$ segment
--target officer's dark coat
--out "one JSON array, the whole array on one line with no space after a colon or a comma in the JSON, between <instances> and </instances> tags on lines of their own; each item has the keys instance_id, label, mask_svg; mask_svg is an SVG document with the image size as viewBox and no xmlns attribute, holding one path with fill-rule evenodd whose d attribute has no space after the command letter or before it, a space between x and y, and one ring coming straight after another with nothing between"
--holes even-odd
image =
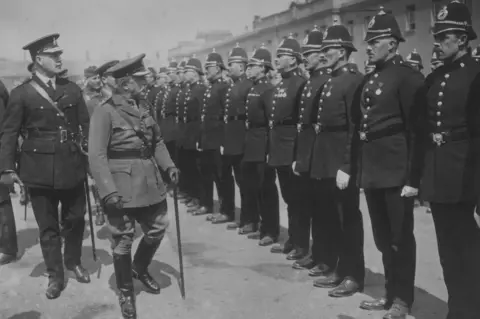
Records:
<instances>
[{"instance_id":1,"label":"officer's dark coat","mask_svg":"<svg viewBox=\"0 0 480 319\"><path fill-rule=\"evenodd\" d=\"M423 129L424 142L420 149L425 150L420 194L425 200L440 203L455 203L465 201L477 200L480 183L480 65L468 54L453 63L439 67L428 76L425 82L425 97L416 107L423 109L419 129ZM442 133L465 134L465 136L453 141L449 141L439 146L433 142L433 133Z\"/></svg>"},{"instance_id":2,"label":"officer's dark coat","mask_svg":"<svg viewBox=\"0 0 480 319\"><path fill-rule=\"evenodd\" d=\"M182 86L179 84L173 84L170 89L167 97L164 102L158 114L158 122L162 131L162 133L165 142L173 141L176 139L177 127L176 122L177 104L179 103L179 99L182 98Z\"/></svg>"},{"instance_id":3,"label":"officer's dark coat","mask_svg":"<svg viewBox=\"0 0 480 319\"><path fill-rule=\"evenodd\" d=\"M248 92L246 106L246 112L247 120L245 124L247 129L245 136L244 152L243 157L243 162L265 162L268 148L268 111L269 107L267 105L272 103L272 95L275 88L265 76L261 79L253 81L253 86Z\"/></svg>"},{"instance_id":4,"label":"officer's dark coat","mask_svg":"<svg viewBox=\"0 0 480 319\"><path fill-rule=\"evenodd\" d=\"M268 104L269 124L271 128L269 131L269 147L268 152L269 156L269 160L268 164L274 167L280 166L291 165L294 159L295 147L295 141L297 133L296 125L298 121L298 117L300 98L302 92L303 86L306 82L305 78L300 75L301 71L297 69L282 73L282 81L276 87L273 93L273 98L272 103Z\"/></svg>"},{"instance_id":5,"label":"officer's dark coat","mask_svg":"<svg viewBox=\"0 0 480 319\"><path fill-rule=\"evenodd\" d=\"M415 121L416 117L413 106L420 93L423 83L423 75L419 72L404 64L401 56L397 55L381 65L377 65L375 71L366 76L361 89L355 98L354 107L352 112L356 128L356 133L361 132L373 133L397 126L403 126L400 132L367 142L360 142L358 158L358 180L360 188L384 188L408 185L418 188L419 180L419 162L413 160L413 146L415 138Z\"/></svg>"},{"instance_id":6,"label":"officer's dark coat","mask_svg":"<svg viewBox=\"0 0 480 319\"><path fill-rule=\"evenodd\" d=\"M226 96L224 120L224 141L223 143L225 155L239 155L243 153L246 129L245 124L246 115L245 114L245 106L248 93L253 85L253 82L247 79L245 74L233 82L228 89Z\"/></svg>"},{"instance_id":7,"label":"officer's dark coat","mask_svg":"<svg viewBox=\"0 0 480 319\"><path fill-rule=\"evenodd\" d=\"M181 88L178 93L175 108L175 136L174 138L176 142L176 146L180 148L183 147L183 142L185 138L185 124L184 119L186 107L186 101L187 93L189 88L189 84L185 82L186 83L182 83Z\"/></svg>"},{"instance_id":8,"label":"officer's dark coat","mask_svg":"<svg viewBox=\"0 0 480 319\"><path fill-rule=\"evenodd\" d=\"M210 82L205 92L202 105L201 122L201 133L200 146L202 150L213 150L218 149L222 146L224 138L224 122L225 98L229 85L223 78L219 78Z\"/></svg>"},{"instance_id":9,"label":"officer's dark coat","mask_svg":"<svg viewBox=\"0 0 480 319\"><path fill-rule=\"evenodd\" d=\"M0 80L0 128L3 122L4 116L9 99L9 95L8 91L4 85ZM10 199L10 194L9 190L6 186L2 185L0 185L0 203Z\"/></svg>"},{"instance_id":10,"label":"officer's dark coat","mask_svg":"<svg viewBox=\"0 0 480 319\"><path fill-rule=\"evenodd\" d=\"M117 193L122 199L125 208L130 208L150 206L165 200L166 196L166 188L158 168L165 170L174 165L162 138L159 126L150 114L150 104L146 101L139 101L137 109L133 108L123 96L114 95L105 104L95 109L92 118L89 136L89 162L92 175L95 180L101 198L103 199L112 194ZM130 159L108 159L108 151L126 151L139 150L146 147L145 143L135 132L133 127L140 128L151 145L155 145L154 157L147 159L138 158ZM133 125L127 122L123 117L128 117Z\"/></svg>"},{"instance_id":11,"label":"officer's dark coat","mask_svg":"<svg viewBox=\"0 0 480 319\"><path fill-rule=\"evenodd\" d=\"M358 68L352 64L348 64L332 72L331 77L323 87L318 102L317 114L315 114L317 126L317 133L315 137L313 156L310 173L312 178L320 179L336 177L338 170L341 170L347 174L352 174L352 151L352 141L355 129L352 117L352 106L355 94L360 88L363 78L363 74L359 72Z\"/></svg>"},{"instance_id":12,"label":"officer's dark coat","mask_svg":"<svg viewBox=\"0 0 480 319\"><path fill-rule=\"evenodd\" d=\"M183 137L182 145L184 149L191 150L197 150L197 143L199 143L201 135L201 112L204 95L206 90L206 86L198 80L197 82L190 84L187 88L185 95L185 110L183 118L185 125L185 133Z\"/></svg>"},{"instance_id":13,"label":"officer's dark coat","mask_svg":"<svg viewBox=\"0 0 480 319\"><path fill-rule=\"evenodd\" d=\"M76 144L70 141L64 143L60 142L60 130L67 128L68 132L77 133L80 126L86 136L89 125L89 114L80 88L74 83L66 79L57 77L56 82L56 89L52 97L65 116L65 121L57 110L30 85L30 81L12 90L10 100L4 118L3 133L0 144L0 173L9 170L15 170L15 157L18 137L22 127L27 131L44 131L57 132L57 139L27 137L23 142L20 156L19 175L24 184L29 187L36 187L60 189L69 189L75 187L85 179L86 167L86 158L80 151ZM40 86L47 87L44 83L34 75L31 81L36 81Z\"/></svg>"},{"instance_id":14,"label":"officer's dark coat","mask_svg":"<svg viewBox=\"0 0 480 319\"><path fill-rule=\"evenodd\" d=\"M306 82L301 95L299 115L299 121L297 124L297 135L295 156L296 166L295 168L297 172L308 172L310 168L313 146L315 138L315 132L313 123L316 123L318 102L319 96L321 92L321 88L330 77L326 69L320 69L312 71L310 79Z\"/></svg>"}]
</instances>

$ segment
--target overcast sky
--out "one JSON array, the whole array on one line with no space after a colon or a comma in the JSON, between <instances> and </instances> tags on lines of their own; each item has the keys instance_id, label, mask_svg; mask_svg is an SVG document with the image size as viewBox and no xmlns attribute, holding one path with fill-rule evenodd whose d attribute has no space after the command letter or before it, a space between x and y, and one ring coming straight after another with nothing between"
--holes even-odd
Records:
<instances>
[{"instance_id":1,"label":"overcast sky","mask_svg":"<svg viewBox=\"0 0 480 319\"><path fill-rule=\"evenodd\" d=\"M287 9L291 0L2 0L0 14L0 57L23 60L22 46L37 38L50 33L60 33L59 45L65 49L64 59L85 59L85 51L89 51L91 59L96 59L124 58L127 51L133 55L144 52L152 59L157 50L164 54L179 41L193 39L197 31L216 29L229 29L235 34L242 32L246 25L251 26L254 15L266 16Z\"/></svg>"}]
</instances>

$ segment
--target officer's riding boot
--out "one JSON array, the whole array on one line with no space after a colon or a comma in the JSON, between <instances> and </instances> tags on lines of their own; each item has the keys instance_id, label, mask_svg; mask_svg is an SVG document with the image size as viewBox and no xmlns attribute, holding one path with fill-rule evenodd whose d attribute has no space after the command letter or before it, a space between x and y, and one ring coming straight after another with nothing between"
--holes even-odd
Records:
<instances>
[{"instance_id":1,"label":"officer's riding boot","mask_svg":"<svg viewBox=\"0 0 480 319\"><path fill-rule=\"evenodd\" d=\"M133 285L132 270L132 259L130 254L124 255L113 254L114 260L114 267L117 285L117 287L119 290L119 303L121 310L122 315L124 319L137 319L136 311L135 296Z\"/></svg>"},{"instance_id":2,"label":"officer's riding boot","mask_svg":"<svg viewBox=\"0 0 480 319\"><path fill-rule=\"evenodd\" d=\"M161 240L157 240L156 242L150 244L146 242L145 237L143 237L138 247L134 257L133 268L132 266L133 273L133 277L141 282L148 290L150 292L154 294L160 294L160 286L156 280L150 275L148 271L148 267L152 260L154 255L158 248L160 244Z\"/></svg>"}]
</instances>

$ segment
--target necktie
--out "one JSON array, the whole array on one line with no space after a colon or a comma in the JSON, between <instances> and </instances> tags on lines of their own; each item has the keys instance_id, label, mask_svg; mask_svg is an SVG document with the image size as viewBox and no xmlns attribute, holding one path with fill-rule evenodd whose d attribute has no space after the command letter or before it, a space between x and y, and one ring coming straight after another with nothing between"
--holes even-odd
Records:
<instances>
[{"instance_id":1,"label":"necktie","mask_svg":"<svg viewBox=\"0 0 480 319\"><path fill-rule=\"evenodd\" d=\"M53 84L51 80L49 80L48 83L47 82L49 88L54 91L55 90L53 86Z\"/></svg>"}]
</instances>

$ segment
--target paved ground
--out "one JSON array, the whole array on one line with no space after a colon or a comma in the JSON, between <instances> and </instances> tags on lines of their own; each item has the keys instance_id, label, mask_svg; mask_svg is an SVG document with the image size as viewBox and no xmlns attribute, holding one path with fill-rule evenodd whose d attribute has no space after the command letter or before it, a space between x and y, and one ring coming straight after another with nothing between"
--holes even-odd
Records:
<instances>
[{"instance_id":1,"label":"paved ground","mask_svg":"<svg viewBox=\"0 0 480 319\"><path fill-rule=\"evenodd\" d=\"M248 319L354 319L381 318L383 313L364 311L358 308L359 301L382 295L383 280L380 256L374 246L366 207L362 198L366 236L365 246L368 271L365 293L345 299L332 299L327 296L327 291L313 287L311 278L304 272L291 269L291 264L283 256L270 254L268 248L259 247L255 242L226 229L224 225L212 225L205 222L203 216L195 217L186 214L183 205L180 209L187 293L187 300L182 300L178 283L178 263L174 215L169 233L156 255L150 269L162 286L162 293L156 296L147 294L138 283L136 284L138 312L141 319L153 318ZM16 215L21 257L18 262L0 268L0 319L107 319L120 318L116 296L110 247L106 229L101 227L95 229L99 262L92 261L90 231L84 234L84 264L92 276L92 284L81 284L72 279L59 299L49 302L44 295L47 280L44 276L45 269L37 240L38 230L30 208L27 220L23 221L23 209L14 198L14 207ZM430 217L422 207L416 210L416 232L418 252L416 301L411 318L424 319L442 319L446 313L446 293L439 264L433 225ZM286 226L286 211L283 205L282 224ZM169 205L173 210L173 202L169 198Z\"/></svg>"}]
</instances>

